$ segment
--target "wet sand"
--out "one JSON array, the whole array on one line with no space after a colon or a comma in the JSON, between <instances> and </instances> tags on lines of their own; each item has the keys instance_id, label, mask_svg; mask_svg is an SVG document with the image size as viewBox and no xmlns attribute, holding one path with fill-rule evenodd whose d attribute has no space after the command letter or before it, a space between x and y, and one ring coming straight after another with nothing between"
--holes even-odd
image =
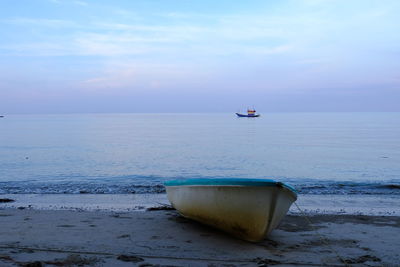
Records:
<instances>
[{"instance_id":1,"label":"wet sand","mask_svg":"<svg viewBox=\"0 0 400 267\"><path fill-rule=\"evenodd\" d=\"M286 216L279 227L260 243L251 243L233 238L221 232L182 217L174 210L134 211L128 212L52 210L45 210L9 208L0 208L0 266L158 266L325 266L398 266L400 257L400 216L332 215L317 215L309 217L313 224L301 216Z\"/></svg>"},{"instance_id":2,"label":"wet sand","mask_svg":"<svg viewBox=\"0 0 400 267\"><path fill-rule=\"evenodd\" d=\"M7 208L30 207L34 209L47 210L76 210L99 211L109 211L128 212L140 210L144 210L149 207L165 204L169 204L166 194L0 194L0 208ZM308 214L320 215L323 214L350 214L380 216L400 216L400 195L331 195L327 194L321 195L313 195L300 195L296 202L297 205ZM299 209L293 204L288 213L294 215L300 214ZM2 203L1 199L11 199L15 201Z\"/></svg>"}]
</instances>

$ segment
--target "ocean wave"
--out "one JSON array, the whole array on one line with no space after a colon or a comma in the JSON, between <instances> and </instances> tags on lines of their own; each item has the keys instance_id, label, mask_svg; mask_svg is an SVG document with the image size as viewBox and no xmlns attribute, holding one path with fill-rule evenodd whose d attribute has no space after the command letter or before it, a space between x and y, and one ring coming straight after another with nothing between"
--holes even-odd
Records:
<instances>
[{"instance_id":1,"label":"ocean wave","mask_svg":"<svg viewBox=\"0 0 400 267\"><path fill-rule=\"evenodd\" d=\"M0 182L0 194L147 194L145 193L154 194L165 193L165 187L159 179L157 182L150 183L129 181L131 182L117 183L114 181L101 181L79 182L56 182L48 183L31 181L29 182ZM329 194L347 195L356 194L400 195L400 182L374 183L370 182L366 183L323 181L289 181L289 184L293 186L300 194L312 194L316 195Z\"/></svg>"},{"instance_id":2,"label":"ocean wave","mask_svg":"<svg viewBox=\"0 0 400 267\"><path fill-rule=\"evenodd\" d=\"M121 185L99 184L85 184L79 183L57 184L36 184L32 183L28 186L20 184L6 184L2 183L0 186L0 194L141 194L148 193L153 194L164 193L165 189L162 184L144 185L139 185L135 184L129 185Z\"/></svg>"},{"instance_id":3,"label":"ocean wave","mask_svg":"<svg viewBox=\"0 0 400 267\"><path fill-rule=\"evenodd\" d=\"M365 183L343 182L324 182L326 183L312 184L307 183L305 184L298 184L294 186L300 194L338 194L342 195L359 194L378 194L380 195L385 194L396 195L400 195L400 184L394 183Z\"/></svg>"}]
</instances>

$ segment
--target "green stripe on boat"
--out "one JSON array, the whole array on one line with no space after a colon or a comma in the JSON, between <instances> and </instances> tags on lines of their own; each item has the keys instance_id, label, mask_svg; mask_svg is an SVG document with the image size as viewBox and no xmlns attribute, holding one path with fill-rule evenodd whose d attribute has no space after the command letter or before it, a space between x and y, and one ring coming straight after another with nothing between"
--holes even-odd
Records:
<instances>
[{"instance_id":1,"label":"green stripe on boat","mask_svg":"<svg viewBox=\"0 0 400 267\"><path fill-rule=\"evenodd\" d=\"M257 179L235 178L216 178L212 179L208 178L200 178L196 179L172 180L164 183L165 186L192 186L201 185L218 186L223 185L254 186L282 186L288 189L297 195L297 191L292 187L284 183L275 181L271 179Z\"/></svg>"}]
</instances>

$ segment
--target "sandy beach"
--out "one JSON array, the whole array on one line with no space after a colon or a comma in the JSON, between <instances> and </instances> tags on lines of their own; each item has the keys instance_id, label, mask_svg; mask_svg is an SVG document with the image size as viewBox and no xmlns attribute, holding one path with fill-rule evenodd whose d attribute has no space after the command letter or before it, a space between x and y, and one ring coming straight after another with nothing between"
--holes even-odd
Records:
<instances>
[{"instance_id":1,"label":"sandy beach","mask_svg":"<svg viewBox=\"0 0 400 267\"><path fill-rule=\"evenodd\" d=\"M268 238L258 243L251 243L233 238L221 232L182 217L174 210L133 211L127 212L103 211L41 210L26 208L0 208L0 266L268 266L272 265L279 266L398 266L400 255L400 216L330 215L316 215L309 217L313 225L301 215L290 215L285 217L281 224Z\"/></svg>"}]
</instances>

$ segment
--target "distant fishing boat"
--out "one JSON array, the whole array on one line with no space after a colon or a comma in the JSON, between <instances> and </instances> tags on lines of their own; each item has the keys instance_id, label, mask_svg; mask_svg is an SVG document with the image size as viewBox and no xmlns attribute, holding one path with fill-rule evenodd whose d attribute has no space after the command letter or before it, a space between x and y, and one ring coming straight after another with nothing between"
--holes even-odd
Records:
<instances>
[{"instance_id":1,"label":"distant fishing boat","mask_svg":"<svg viewBox=\"0 0 400 267\"><path fill-rule=\"evenodd\" d=\"M256 110L254 109L248 109L247 112L247 114L236 113L237 116L240 117L259 117L260 115L261 114L256 114Z\"/></svg>"},{"instance_id":2,"label":"distant fishing boat","mask_svg":"<svg viewBox=\"0 0 400 267\"><path fill-rule=\"evenodd\" d=\"M200 179L178 180L169 181L165 183L167 196L173 207L179 211L183 216L220 229L242 239L255 242L261 240L275 228L276 228L289 209L291 205L297 198L297 192L291 187L282 183L267 179L236 179Z\"/></svg>"}]
</instances>

